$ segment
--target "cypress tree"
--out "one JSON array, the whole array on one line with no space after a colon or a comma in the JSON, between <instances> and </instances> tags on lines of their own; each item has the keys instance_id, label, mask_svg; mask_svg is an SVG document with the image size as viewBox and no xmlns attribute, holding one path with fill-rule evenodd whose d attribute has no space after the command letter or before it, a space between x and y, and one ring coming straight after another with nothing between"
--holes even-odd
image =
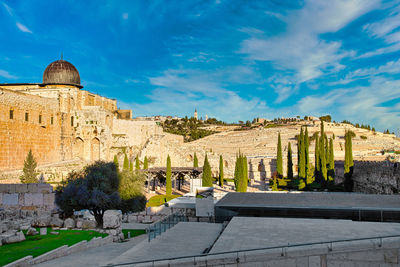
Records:
<instances>
[{"instance_id":1,"label":"cypress tree","mask_svg":"<svg viewBox=\"0 0 400 267\"><path fill-rule=\"evenodd\" d=\"M196 153L196 151L194 154L193 167L198 167L198 159Z\"/></svg>"},{"instance_id":2,"label":"cypress tree","mask_svg":"<svg viewBox=\"0 0 400 267\"><path fill-rule=\"evenodd\" d=\"M298 142L299 142L299 149L300 153L299 158L299 177L300 179L304 179L306 177L305 158L305 152L304 135L303 128L301 128L300 134Z\"/></svg>"},{"instance_id":3,"label":"cypress tree","mask_svg":"<svg viewBox=\"0 0 400 267\"><path fill-rule=\"evenodd\" d=\"M241 191L239 192L247 192L248 180L248 166L247 157L243 155L242 158L242 170L243 170L241 186Z\"/></svg>"},{"instance_id":4,"label":"cypress tree","mask_svg":"<svg viewBox=\"0 0 400 267\"><path fill-rule=\"evenodd\" d=\"M329 181L333 182L335 177L335 170L334 155L333 140L331 137L329 140L329 162L328 177Z\"/></svg>"},{"instance_id":5,"label":"cypress tree","mask_svg":"<svg viewBox=\"0 0 400 267\"><path fill-rule=\"evenodd\" d=\"M311 171L310 161L309 156L309 152L310 140L308 132L308 128L306 127L304 139L305 153L305 168L306 180L306 184L308 184L312 183L312 177L313 175Z\"/></svg>"},{"instance_id":6,"label":"cypress tree","mask_svg":"<svg viewBox=\"0 0 400 267\"><path fill-rule=\"evenodd\" d=\"M223 160L222 155L220 155L219 166L219 186L221 186L222 188L224 181L224 175L223 164Z\"/></svg>"},{"instance_id":7,"label":"cypress tree","mask_svg":"<svg viewBox=\"0 0 400 267\"><path fill-rule=\"evenodd\" d=\"M329 155L330 151L328 139L326 133L325 135L325 151L326 163L329 164L330 155L329 157Z\"/></svg>"},{"instance_id":8,"label":"cypress tree","mask_svg":"<svg viewBox=\"0 0 400 267\"><path fill-rule=\"evenodd\" d=\"M125 152L123 166L123 170L129 170L129 161L126 153Z\"/></svg>"},{"instance_id":9,"label":"cypress tree","mask_svg":"<svg viewBox=\"0 0 400 267\"><path fill-rule=\"evenodd\" d=\"M143 169L148 169L148 160L146 155L144 159Z\"/></svg>"},{"instance_id":10,"label":"cypress tree","mask_svg":"<svg viewBox=\"0 0 400 267\"><path fill-rule=\"evenodd\" d=\"M315 136L315 176L317 181L320 182L320 172L319 149L319 136L317 133Z\"/></svg>"},{"instance_id":11,"label":"cypress tree","mask_svg":"<svg viewBox=\"0 0 400 267\"><path fill-rule=\"evenodd\" d=\"M325 148L325 140L324 136L321 136L320 141L319 149L320 155L320 168L321 182L324 186L327 180L327 170L326 165Z\"/></svg>"},{"instance_id":12,"label":"cypress tree","mask_svg":"<svg viewBox=\"0 0 400 267\"><path fill-rule=\"evenodd\" d=\"M208 158L206 153L203 166L202 182L202 186L207 187L211 187L213 186L212 179L211 167L208 161Z\"/></svg>"},{"instance_id":13,"label":"cypress tree","mask_svg":"<svg viewBox=\"0 0 400 267\"><path fill-rule=\"evenodd\" d=\"M277 172L279 176L283 176L283 166L282 151L281 140L281 136L279 132L278 137L277 154L277 162L276 164L277 168Z\"/></svg>"},{"instance_id":14,"label":"cypress tree","mask_svg":"<svg viewBox=\"0 0 400 267\"><path fill-rule=\"evenodd\" d=\"M291 144L289 141L288 146L287 163L287 177L288 179L293 180L293 170L292 153Z\"/></svg>"},{"instance_id":15,"label":"cypress tree","mask_svg":"<svg viewBox=\"0 0 400 267\"><path fill-rule=\"evenodd\" d=\"M129 171L131 171L132 173L133 169L133 165L132 161L129 161Z\"/></svg>"},{"instance_id":16,"label":"cypress tree","mask_svg":"<svg viewBox=\"0 0 400 267\"><path fill-rule=\"evenodd\" d=\"M138 156L136 158L135 166L136 170L139 170L140 168L140 164Z\"/></svg>"},{"instance_id":17,"label":"cypress tree","mask_svg":"<svg viewBox=\"0 0 400 267\"><path fill-rule=\"evenodd\" d=\"M239 167L240 169L239 163L238 156L236 156L235 168L234 175L234 179L235 189L238 193L239 179L240 172Z\"/></svg>"},{"instance_id":18,"label":"cypress tree","mask_svg":"<svg viewBox=\"0 0 400 267\"><path fill-rule=\"evenodd\" d=\"M32 150L30 149L24 162L23 173L20 177L21 184L22 183L38 183L38 179L36 177L38 173L35 170L37 166L37 163L34 157L33 156Z\"/></svg>"},{"instance_id":19,"label":"cypress tree","mask_svg":"<svg viewBox=\"0 0 400 267\"><path fill-rule=\"evenodd\" d=\"M352 147L352 138L350 132L346 131L345 138L345 154L344 175L345 179L344 183L345 191L350 192L354 191L353 190L354 182L352 179L353 169L354 162L353 164Z\"/></svg>"},{"instance_id":20,"label":"cypress tree","mask_svg":"<svg viewBox=\"0 0 400 267\"><path fill-rule=\"evenodd\" d=\"M166 195L171 195L172 193L172 186L171 175L172 177L171 162L170 157L168 154L167 161L166 178Z\"/></svg>"},{"instance_id":21,"label":"cypress tree","mask_svg":"<svg viewBox=\"0 0 400 267\"><path fill-rule=\"evenodd\" d=\"M114 161L113 159L114 165L115 165L117 170L119 170L119 164L117 155L114 155Z\"/></svg>"}]
</instances>

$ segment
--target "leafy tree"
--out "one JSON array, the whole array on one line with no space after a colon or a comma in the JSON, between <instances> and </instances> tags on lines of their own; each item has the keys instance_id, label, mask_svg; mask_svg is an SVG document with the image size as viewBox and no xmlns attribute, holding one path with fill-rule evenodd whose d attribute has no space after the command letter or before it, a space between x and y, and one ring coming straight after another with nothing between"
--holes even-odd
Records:
<instances>
[{"instance_id":1,"label":"leafy tree","mask_svg":"<svg viewBox=\"0 0 400 267\"><path fill-rule=\"evenodd\" d=\"M139 156L136 157L135 165L135 169L138 170L140 169L140 165Z\"/></svg>"},{"instance_id":2,"label":"leafy tree","mask_svg":"<svg viewBox=\"0 0 400 267\"><path fill-rule=\"evenodd\" d=\"M202 182L202 186L207 187L211 187L213 186L212 179L211 167L208 161L208 158L206 153L203 166Z\"/></svg>"},{"instance_id":3,"label":"leafy tree","mask_svg":"<svg viewBox=\"0 0 400 267\"><path fill-rule=\"evenodd\" d=\"M147 156L145 156L143 165L143 169L146 169L144 170L148 169L148 160Z\"/></svg>"},{"instance_id":4,"label":"leafy tree","mask_svg":"<svg viewBox=\"0 0 400 267\"><path fill-rule=\"evenodd\" d=\"M32 150L30 149L24 162L23 173L20 177L21 184L22 183L38 183L38 179L36 178L38 174L35 170L37 166L37 163L34 157L33 156Z\"/></svg>"},{"instance_id":5,"label":"leafy tree","mask_svg":"<svg viewBox=\"0 0 400 267\"><path fill-rule=\"evenodd\" d=\"M120 196L121 200L120 207L123 213L132 212L136 212L144 210L146 203L146 198L143 193L144 184L146 179L145 174L141 172L135 171L136 172L130 171L125 171L120 172L119 175L120 180L118 189Z\"/></svg>"},{"instance_id":6,"label":"leafy tree","mask_svg":"<svg viewBox=\"0 0 400 267\"><path fill-rule=\"evenodd\" d=\"M223 160L222 155L220 155L219 166L219 186L221 186L222 188L224 181L224 171Z\"/></svg>"},{"instance_id":7,"label":"leafy tree","mask_svg":"<svg viewBox=\"0 0 400 267\"><path fill-rule=\"evenodd\" d=\"M292 153L291 144L292 143L288 142L288 146L287 163L287 178L291 180L293 180L293 170Z\"/></svg>"},{"instance_id":8,"label":"leafy tree","mask_svg":"<svg viewBox=\"0 0 400 267\"><path fill-rule=\"evenodd\" d=\"M171 178L172 174L171 163L170 157L168 154L167 161L166 178L166 195L172 195L172 182Z\"/></svg>"},{"instance_id":9,"label":"leafy tree","mask_svg":"<svg viewBox=\"0 0 400 267\"><path fill-rule=\"evenodd\" d=\"M194 156L193 167L198 167L199 166L198 163L198 159L195 151Z\"/></svg>"},{"instance_id":10,"label":"leafy tree","mask_svg":"<svg viewBox=\"0 0 400 267\"><path fill-rule=\"evenodd\" d=\"M56 190L56 203L63 211L66 216L72 215L74 209L75 210L88 209L94 216L98 225L102 228L104 212L109 209L117 209L120 207L119 182L118 172L116 166L113 162L108 162L99 161L87 166L80 172L74 172L70 173L66 181L61 184Z\"/></svg>"},{"instance_id":11,"label":"leafy tree","mask_svg":"<svg viewBox=\"0 0 400 267\"><path fill-rule=\"evenodd\" d=\"M129 161L126 153L125 152L123 166L123 170L129 170Z\"/></svg>"},{"instance_id":12,"label":"leafy tree","mask_svg":"<svg viewBox=\"0 0 400 267\"><path fill-rule=\"evenodd\" d=\"M115 165L117 170L119 169L119 164L117 155L114 155L114 160L113 161Z\"/></svg>"},{"instance_id":13,"label":"leafy tree","mask_svg":"<svg viewBox=\"0 0 400 267\"><path fill-rule=\"evenodd\" d=\"M276 165L277 167L277 171L278 175L284 176L283 175L283 164L282 153L281 136L279 132L278 137L277 154L277 161Z\"/></svg>"},{"instance_id":14,"label":"leafy tree","mask_svg":"<svg viewBox=\"0 0 400 267\"><path fill-rule=\"evenodd\" d=\"M331 122L331 116L329 115L324 115L326 116L322 116L318 118L323 122L323 121L327 122Z\"/></svg>"}]
</instances>

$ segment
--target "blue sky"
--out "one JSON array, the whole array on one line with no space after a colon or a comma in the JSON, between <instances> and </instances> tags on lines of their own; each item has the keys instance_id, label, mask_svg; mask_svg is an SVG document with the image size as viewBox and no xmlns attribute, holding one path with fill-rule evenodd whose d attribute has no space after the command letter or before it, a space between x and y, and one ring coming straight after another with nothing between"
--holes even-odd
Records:
<instances>
[{"instance_id":1,"label":"blue sky","mask_svg":"<svg viewBox=\"0 0 400 267\"><path fill-rule=\"evenodd\" d=\"M380 130L388 128L392 131L398 131L400 114L400 1L357 0L329 1L322 0L298 1L289 0L239 1L232 0L166 1L36 1L0 0L0 83L29 82L41 82L44 69L51 62L58 59L62 51L65 59L74 64L79 71L84 89L118 100L120 108L132 108L134 116L165 115L191 116L196 107L201 116L215 117L229 122L260 117L272 118L286 116L331 114L336 121L348 120L371 125Z\"/></svg>"}]
</instances>

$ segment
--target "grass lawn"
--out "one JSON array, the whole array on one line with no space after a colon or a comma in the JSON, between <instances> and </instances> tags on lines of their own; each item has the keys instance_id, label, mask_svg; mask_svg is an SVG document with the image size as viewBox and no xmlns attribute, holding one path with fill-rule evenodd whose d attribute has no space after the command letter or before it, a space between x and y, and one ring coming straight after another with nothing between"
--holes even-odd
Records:
<instances>
[{"instance_id":1,"label":"grass lawn","mask_svg":"<svg viewBox=\"0 0 400 267\"><path fill-rule=\"evenodd\" d=\"M128 238L128 232L130 232L131 239L132 238L146 233L146 230L142 230L130 229L122 229L123 234L125 239Z\"/></svg>"},{"instance_id":2,"label":"grass lawn","mask_svg":"<svg viewBox=\"0 0 400 267\"><path fill-rule=\"evenodd\" d=\"M37 235L35 236L26 236L26 241L18 243L4 245L0 247L0 266L2 266L21 258L30 255L36 257L61 246L66 245L72 245L84 240L88 241L95 237L104 237L108 234L102 234L94 231L76 230L55 230L61 234L57 235L50 235L51 228L48 228L48 234L44 236ZM26 232L24 230L24 235Z\"/></svg>"},{"instance_id":3,"label":"grass lawn","mask_svg":"<svg viewBox=\"0 0 400 267\"><path fill-rule=\"evenodd\" d=\"M182 196L180 195L158 195L151 197L148 201L145 207L154 207L159 206L173 199Z\"/></svg>"}]
</instances>

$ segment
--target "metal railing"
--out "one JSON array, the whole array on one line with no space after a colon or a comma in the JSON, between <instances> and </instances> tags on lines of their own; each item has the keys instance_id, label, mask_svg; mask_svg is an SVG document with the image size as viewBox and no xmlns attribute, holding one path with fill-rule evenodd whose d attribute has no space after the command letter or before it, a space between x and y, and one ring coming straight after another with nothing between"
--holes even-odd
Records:
<instances>
[{"instance_id":1,"label":"metal railing","mask_svg":"<svg viewBox=\"0 0 400 267\"><path fill-rule=\"evenodd\" d=\"M371 240L378 240L378 247L382 247L383 242L382 239L389 238L400 238L400 235L387 235L389 236L368 237L364 238L348 239L329 241L312 242L308 243L295 244L291 244L280 246L276 246L260 248L249 249L230 251L211 253L199 254L195 255L174 257L149 260L131 262L115 264L106 265L107 267L114 266L121 266L139 264L151 263L153 264L160 261L176 260L185 259L193 259L191 262L196 266L196 258L203 258L209 256L221 255L226 254L236 254L236 262L239 263L240 261L239 253L254 251L264 250L281 249L281 257L286 256L288 248L297 247L327 244L328 251L333 251L332 243L349 242Z\"/></svg>"},{"instance_id":2,"label":"metal railing","mask_svg":"<svg viewBox=\"0 0 400 267\"><path fill-rule=\"evenodd\" d=\"M184 222L188 221L187 217L182 213L174 213L170 215L155 223L148 228L146 230L148 237L148 242L160 235L167 230L171 228L180 222Z\"/></svg>"}]
</instances>

